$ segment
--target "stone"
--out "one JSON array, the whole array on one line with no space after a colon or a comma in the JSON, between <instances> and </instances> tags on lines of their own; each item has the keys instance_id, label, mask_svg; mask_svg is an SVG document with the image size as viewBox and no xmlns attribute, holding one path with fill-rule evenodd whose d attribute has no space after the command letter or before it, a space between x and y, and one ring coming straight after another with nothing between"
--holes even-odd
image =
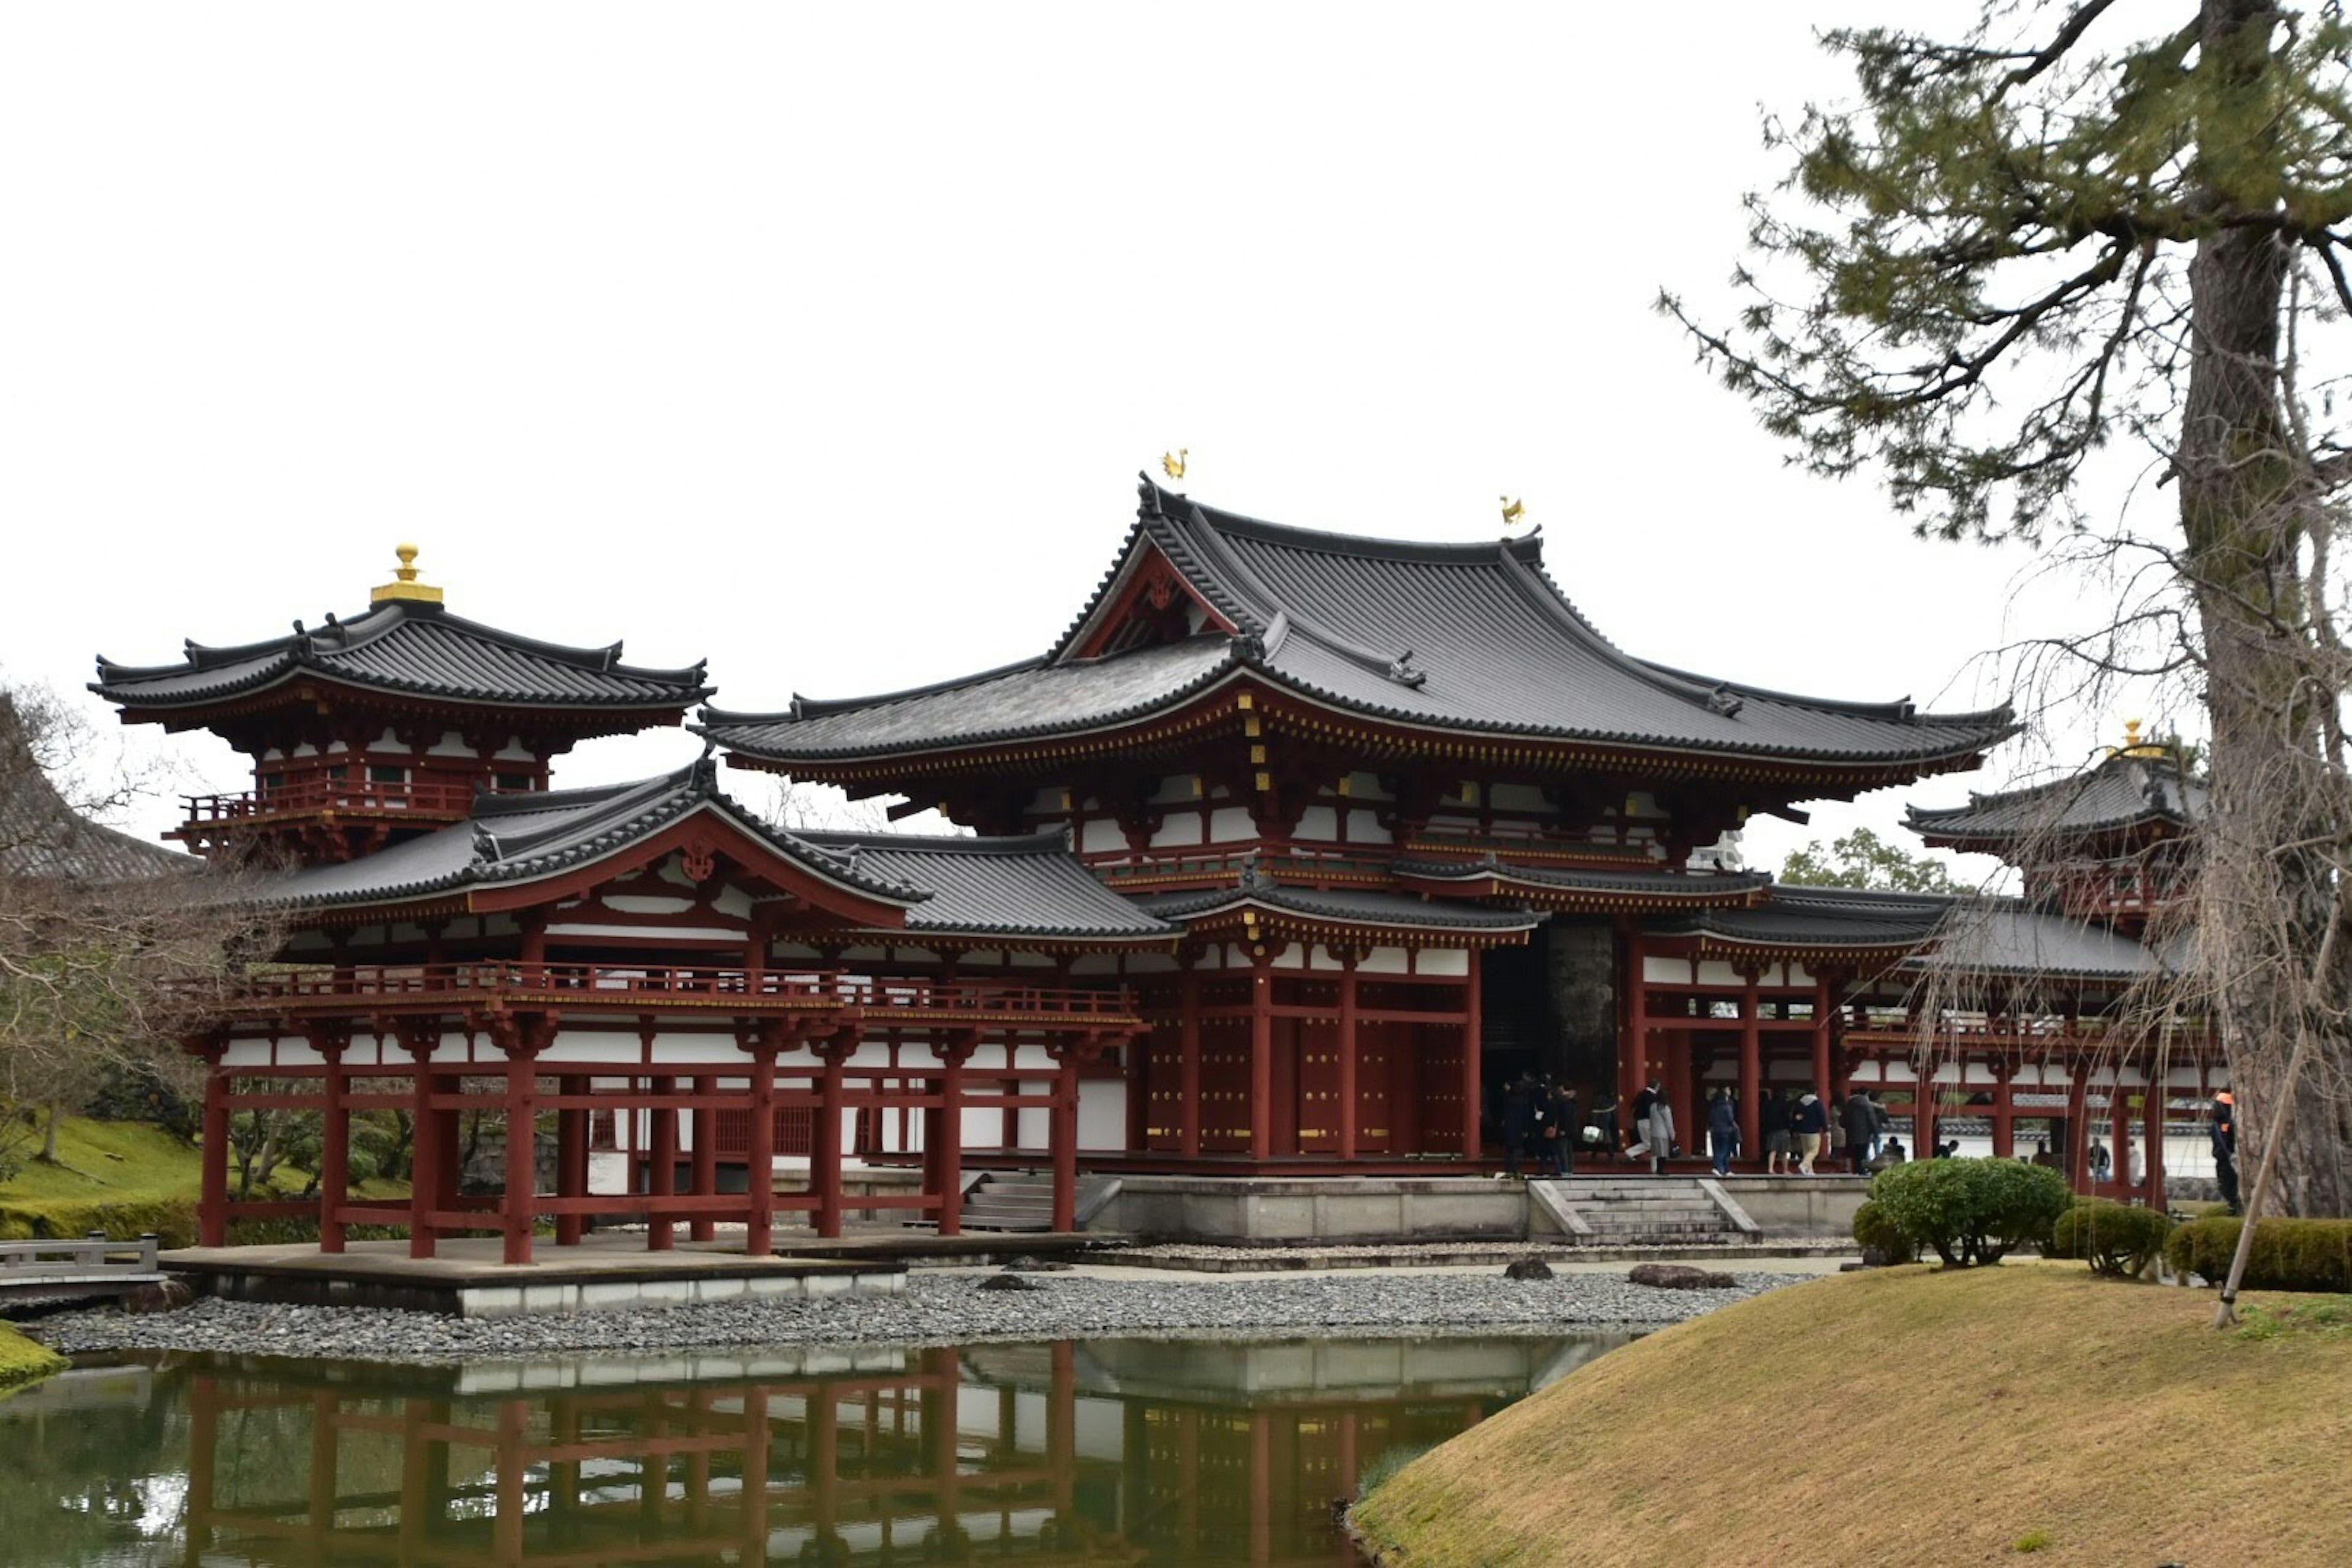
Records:
<instances>
[{"instance_id":1,"label":"stone","mask_svg":"<svg viewBox=\"0 0 2352 1568\"><path fill-rule=\"evenodd\" d=\"M1511 1262L1504 1271L1504 1278L1514 1280L1547 1280L1555 1278L1554 1272L1547 1263L1539 1258L1522 1258Z\"/></svg>"},{"instance_id":2,"label":"stone","mask_svg":"<svg viewBox=\"0 0 2352 1568\"><path fill-rule=\"evenodd\" d=\"M1017 1274L1001 1273L984 1278L976 1289L985 1291L998 1291L1012 1290L1018 1291L1035 1290L1037 1287Z\"/></svg>"},{"instance_id":3,"label":"stone","mask_svg":"<svg viewBox=\"0 0 2352 1568\"><path fill-rule=\"evenodd\" d=\"M185 1281L173 1278L136 1286L121 1298L120 1305L124 1312L143 1315L177 1311L191 1305L194 1300L194 1293Z\"/></svg>"},{"instance_id":4,"label":"stone","mask_svg":"<svg viewBox=\"0 0 2352 1568\"><path fill-rule=\"evenodd\" d=\"M1729 1274L1706 1270L1685 1265L1644 1262L1629 1270L1628 1279L1631 1283L1657 1289L1726 1289L1738 1288L1738 1281Z\"/></svg>"}]
</instances>

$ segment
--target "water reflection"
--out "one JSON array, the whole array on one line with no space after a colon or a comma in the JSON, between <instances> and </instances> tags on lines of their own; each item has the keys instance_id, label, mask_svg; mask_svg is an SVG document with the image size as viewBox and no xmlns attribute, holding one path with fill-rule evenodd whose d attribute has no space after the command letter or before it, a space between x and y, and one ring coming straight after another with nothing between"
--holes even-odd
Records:
<instances>
[{"instance_id":1,"label":"water reflection","mask_svg":"<svg viewBox=\"0 0 2352 1568\"><path fill-rule=\"evenodd\" d=\"M836 1350L488 1364L435 1372L341 1363L188 1363L76 1372L0 1405L0 1436L14 1462L0 1498L0 1560L47 1563L491 1564L1022 1563L1108 1564L1349 1563L1329 1510L1385 1452L1438 1443L1617 1342L1595 1338L1210 1343L1113 1340L908 1352Z\"/></svg>"}]
</instances>

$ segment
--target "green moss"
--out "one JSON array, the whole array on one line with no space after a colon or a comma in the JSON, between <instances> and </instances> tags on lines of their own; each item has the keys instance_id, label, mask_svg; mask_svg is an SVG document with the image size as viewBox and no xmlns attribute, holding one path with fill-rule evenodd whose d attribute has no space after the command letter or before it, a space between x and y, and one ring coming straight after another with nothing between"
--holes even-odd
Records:
<instances>
[{"instance_id":1,"label":"green moss","mask_svg":"<svg viewBox=\"0 0 2352 1568\"><path fill-rule=\"evenodd\" d=\"M68 1364L66 1358L25 1337L11 1325L0 1321L0 1390L12 1389L65 1369Z\"/></svg>"}]
</instances>

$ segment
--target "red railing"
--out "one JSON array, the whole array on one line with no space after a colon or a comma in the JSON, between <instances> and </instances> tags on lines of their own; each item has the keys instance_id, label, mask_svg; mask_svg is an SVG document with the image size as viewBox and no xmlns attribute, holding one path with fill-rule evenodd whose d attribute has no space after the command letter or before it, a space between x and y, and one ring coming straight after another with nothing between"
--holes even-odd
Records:
<instances>
[{"instance_id":1,"label":"red railing","mask_svg":"<svg viewBox=\"0 0 2352 1568\"><path fill-rule=\"evenodd\" d=\"M698 965L480 962L431 965L317 967L249 977L220 1005L227 1011L331 1011L406 1004L457 1006L489 1002L563 1006L692 1005L765 1010L858 1009L865 1012L994 1014L1088 1018L1131 1016L1135 1002L1130 991L978 981L947 982L846 974L833 971L763 970Z\"/></svg>"},{"instance_id":2,"label":"red railing","mask_svg":"<svg viewBox=\"0 0 2352 1568\"><path fill-rule=\"evenodd\" d=\"M297 778L266 790L184 797L185 825L190 827L261 820L278 816L331 810L368 813L399 813L461 818L470 815L478 788L473 781L438 779L406 782L377 782L363 778L337 779L316 775Z\"/></svg>"}]
</instances>

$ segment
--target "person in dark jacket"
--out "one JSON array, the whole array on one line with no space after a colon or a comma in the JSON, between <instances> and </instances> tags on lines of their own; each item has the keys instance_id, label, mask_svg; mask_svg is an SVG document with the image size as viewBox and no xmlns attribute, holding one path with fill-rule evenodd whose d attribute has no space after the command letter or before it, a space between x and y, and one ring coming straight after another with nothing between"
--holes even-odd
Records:
<instances>
[{"instance_id":1,"label":"person in dark jacket","mask_svg":"<svg viewBox=\"0 0 2352 1568\"><path fill-rule=\"evenodd\" d=\"M1715 1174L1719 1177L1727 1176L1738 1133L1738 1112L1727 1089L1719 1087L1713 1091L1707 1106L1708 1131L1712 1152Z\"/></svg>"},{"instance_id":2,"label":"person in dark jacket","mask_svg":"<svg viewBox=\"0 0 2352 1568\"><path fill-rule=\"evenodd\" d=\"M2237 1145L2233 1093L2224 1091L2216 1095L2209 1123L2218 1187L2231 1215L2242 1215L2239 1175L2235 1160Z\"/></svg>"},{"instance_id":3,"label":"person in dark jacket","mask_svg":"<svg viewBox=\"0 0 2352 1568\"><path fill-rule=\"evenodd\" d=\"M1535 1115L1533 1076L1524 1072L1507 1085L1505 1094L1502 1128L1507 1175L1516 1178L1521 1175L1520 1158L1528 1142Z\"/></svg>"},{"instance_id":4,"label":"person in dark jacket","mask_svg":"<svg viewBox=\"0 0 2352 1568\"><path fill-rule=\"evenodd\" d=\"M1605 1151L1612 1161L1622 1153L1619 1117L1620 1106L1618 1097L1612 1089L1604 1087L1597 1092L1592 1119L1600 1136L1595 1144L1596 1149Z\"/></svg>"},{"instance_id":5,"label":"person in dark jacket","mask_svg":"<svg viewBox=\"0 0 2352 1568\"><path fill-rule=\"evenodd\" d=\"M1853 1173L1867 1175L1874 1145L1877 1141L1879 1131L1878 1111L1865 1091L1856 1089L1850 1092L1844 1102L1843 1118L1846 1148Z\"/></svg>"},{"instance_id":6,"label":"person in dark jacket","mask_svg":"<svg viewBox=\"0 0 2352 1568\"><path fill-rule=\"evenodd\" d=\"M1562 1084L1554 1091L1550 1126L1556 1131L1550 1143L1556 1176L1566 1177L1573 1174L1575 1146L1582 1134L1583 1121L1575 1088Z\"/></svg>"},{"instance_id":7,"label":"person in dark jacket","mask_svg":"<svg viewBox=\"0 0 2352 1568\"><path fill-rule=\"evenodd\" d=\"M1827 1108L1811 1089L1807 1089L1800 1096L1791 1114L1790 1125L1798 1145L1800 1173L1808 1175L1815 1174L1814 1164L1821 1153L1829 1125Z\"/></svg>"},{"instance_id":8,"label":"person in dark jacket","mask_svg":"<svg viewBox=\"0 0 2352 1568\"><path fill-rule=\"evenodd\" d=\"M1793 1171L1790 1103L1779 1089L1767 1089L1763 1093L1759 1107L1759 1131L1763 1140L1769 1174L1784 1174L1784 1164Z\"/></svg>"}]
</instances>

